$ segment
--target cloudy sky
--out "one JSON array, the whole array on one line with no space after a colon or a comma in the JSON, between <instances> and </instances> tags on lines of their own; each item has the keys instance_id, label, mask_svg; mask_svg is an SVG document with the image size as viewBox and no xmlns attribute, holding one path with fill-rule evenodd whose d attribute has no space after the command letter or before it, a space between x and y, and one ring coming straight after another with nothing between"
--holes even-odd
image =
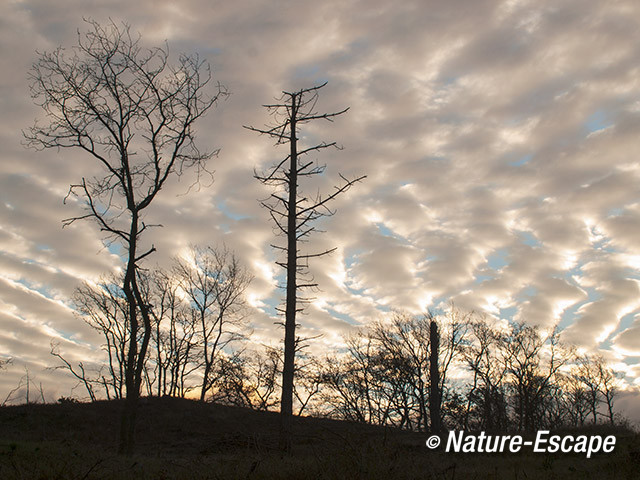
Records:
<instances>
[{"instance_id":1,"label":"cloudy sky","mask_svg":"<svg viewBox=\"0 0 640 480\"><path fill-rule=\"evenodd\" d=\"M222 149L210 166L215 172L214 182L184 196L189 182L175 182L162 191L148 217L165 227L151 232L157 251L148 263L164 265L190 243L231 246L256 277L248 293L257 341L276 341L283 333L272 324L281 293L276 287L272 227L257 200L267 192L253 177L253 168L265 168L283 154L268 140L242 128L246 125L262 126L270 120L262 106L285 90L290 91L327 81L318 108L327 111L351 108L334 122L315 126L308 135L345 146L341 151L324 151L317 159L329 165L321 186L328 189L342 175L368 177L334 204L339 213L321 225L327 232L313 242L318 248L338 246L336 253L311 265L321 290L302 322L305 334L324 333L320 343L338 345L343 334L396 308L417 312L441 308L453 299L458 307L548 327L559 322L564 339L590 351L600 351L625 373L627 385L640 387L640 162L640 3L634 0L587 0L275 1L152 1L9 0L0 4L0 358L12 356L15 365L0 375L0 400L28 369L52 400L68 393L75 383L61 372L46 370L56 362L49 354L49 343L56 338L70 359L94 358L99 352L99 339L73 315L68 299L83 279L93 279L122 265L92 223L78 223L63 230L61 220L79 212L77 204L62 204L69 185L98 170L78 152L34 152L23 147L21 131L42 115L31 99L27 73L38 52L73 45L83 17L129 22L149 47L168 41L171 53L196 52L211 63L215 77L232 93L197 126L201 149Z\"/></svg>"}]
</instances>

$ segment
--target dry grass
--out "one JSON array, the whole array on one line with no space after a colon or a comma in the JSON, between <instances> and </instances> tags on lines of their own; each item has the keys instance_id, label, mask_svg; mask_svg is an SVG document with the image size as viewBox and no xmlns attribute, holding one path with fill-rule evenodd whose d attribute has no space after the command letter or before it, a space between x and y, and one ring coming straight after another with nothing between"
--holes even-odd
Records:
<instances>
[{"instance_id":1,"label":"dry grass","mask_svg":"<svg viewBox=\"0 0 640 480\"><path fill-rule=\"evenodd\" d=\"M577 479L589 477L596 479L636 479L640 470L640 438L626 429L616 431L618 442L615 452L587 459L581 455L525 453L504 455L456 454L428 451L424 445L426 435L405 432L325 419L297 418L294 424L295 443L292 454L284 457L276 448L278 421L276 414L167 398L144 400L139 412L136 455L130 458L116 456L120 402L99 402L92 404L34 405L0 408L0 479L8 479L246 479L448 479Z\"/></svg>"}]
</instances>

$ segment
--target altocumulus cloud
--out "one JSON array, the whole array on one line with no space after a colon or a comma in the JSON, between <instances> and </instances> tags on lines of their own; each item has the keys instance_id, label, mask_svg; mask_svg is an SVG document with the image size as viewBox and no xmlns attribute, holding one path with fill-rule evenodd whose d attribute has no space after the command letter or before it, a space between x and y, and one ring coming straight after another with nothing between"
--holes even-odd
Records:
<instances>
[{"instance_id":1,"label":"altocumulus cloud","mask_svg":"<svg viewBox=\"0 0 640 480\"><path fill-rule=\"evenodd\" d=\"M490 0L420 1L280 2L276 5L259 1L101 2L22 0L0 5L0 81L0 301L2 308L0 355L14 357L17 369L27 364L52 396L68 394L73 381L41 368L52 363L48 347L51 337L62 343L70 358L100 358L99 340L72 314L68 299L78 284L119 268L120 260L89 223L62 230L61 221L77 212L78 205L61 203L69 184L96 168L75 152L32 153L21 146L21 131L41 114L31 102L26 74L38 51L73 44L83 16L128 21L148 45L168 40L171 52L196 51L212 63L215 77L233 93L198 125L201 148L222 150L212 164L216 180L188 193L188 179L167 186L148 215L165 226L155 231L153 262L163 265L193 242L231 246L256 277L249 291L253 324L258 340L276 342L282 333L273 325L279 271L273 266L272 228L256 200L266 193L252 177L253 169L265 167L278 158L279 152L266 140L242 129L243 124L261 125L269 120L260 106L280 93L329 80L320 102L327 112L350 106L349 114L305 132L312 139L336 140L346 149L321 156L330 168L317 186L330 189L338 174L369 176L335 205L339 213L321 225L328 233L314 239L309 248L339 247L332 256L314 262L311 268L322 289L302 320L303 334L325 333L317 344L338 345L342 334L397 307L417 312L455 302L459 307L548 327L559 322L564 339L590 350L602 352L625 373L628 384L637 386L640 349L640 254L636 244L640 229L640 167L637 157L640 122L640 6L637 2ZM15 385L17 372L0 375L0 391Z\"/></svg>"}]
</instances>

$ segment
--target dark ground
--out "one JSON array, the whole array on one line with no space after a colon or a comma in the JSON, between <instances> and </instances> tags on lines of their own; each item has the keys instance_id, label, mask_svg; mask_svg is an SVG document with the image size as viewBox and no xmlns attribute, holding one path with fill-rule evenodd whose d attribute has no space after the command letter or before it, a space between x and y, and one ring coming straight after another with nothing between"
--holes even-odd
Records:
<instances>
[{"instance_id":1,"label":"dark ground","mask_svg":"<svg viewBox=\"0 0 640 480\"><path fill-rule=\"evenodd\" d=\"M136 454L131 458L116 456L121 403L104 401L91 404L25 405L0 408L0 479L76 479L308 479L563 479L640 479L640 436L622 428L614 431L601 428L580 433L608 435L614 433L617 439L615 452L608 454L598 454L588 460L584 454L535 454L528 451L515 454L455 454L428 450L425 445L428 434L411 433L359 424L307 417L294 419L294 447L291 455L281 455L277 449L278 414L170 398L142 399L138 420Z\"/></svg>"}]
</instances>

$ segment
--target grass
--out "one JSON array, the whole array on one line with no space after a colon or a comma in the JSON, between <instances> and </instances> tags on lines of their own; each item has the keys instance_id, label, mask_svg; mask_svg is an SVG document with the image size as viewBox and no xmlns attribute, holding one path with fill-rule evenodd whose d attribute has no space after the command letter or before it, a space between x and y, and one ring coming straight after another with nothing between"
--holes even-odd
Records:
<instances>
[{"instance_id":1,"label":"grass","mask_svg":"<svg viewBox=\"0 0 640 480\"><path fill-rule=\"evenodd\" d=\"M294 419L294 445L291 455L283 455L277 450L278 414L170 398L144 399L139 410L136 453L133 457L116 456L121 403L112 401L88 404L26 405L0 408L0 478L34 480L61 479L87 480L92 479L367 479L557 479L568 480L588 477L596 479L637 479L640 468L640 439L637 434L623 429L613 431L601 428L583 433L607 435L615 432L618 439L615 452L608 454L598 454L590 459L578 454L532 454L530 450L515 454L455 454L428 450L424 445L427 435L332 420L305 417Z\"/></svg>"}]
</instances>

